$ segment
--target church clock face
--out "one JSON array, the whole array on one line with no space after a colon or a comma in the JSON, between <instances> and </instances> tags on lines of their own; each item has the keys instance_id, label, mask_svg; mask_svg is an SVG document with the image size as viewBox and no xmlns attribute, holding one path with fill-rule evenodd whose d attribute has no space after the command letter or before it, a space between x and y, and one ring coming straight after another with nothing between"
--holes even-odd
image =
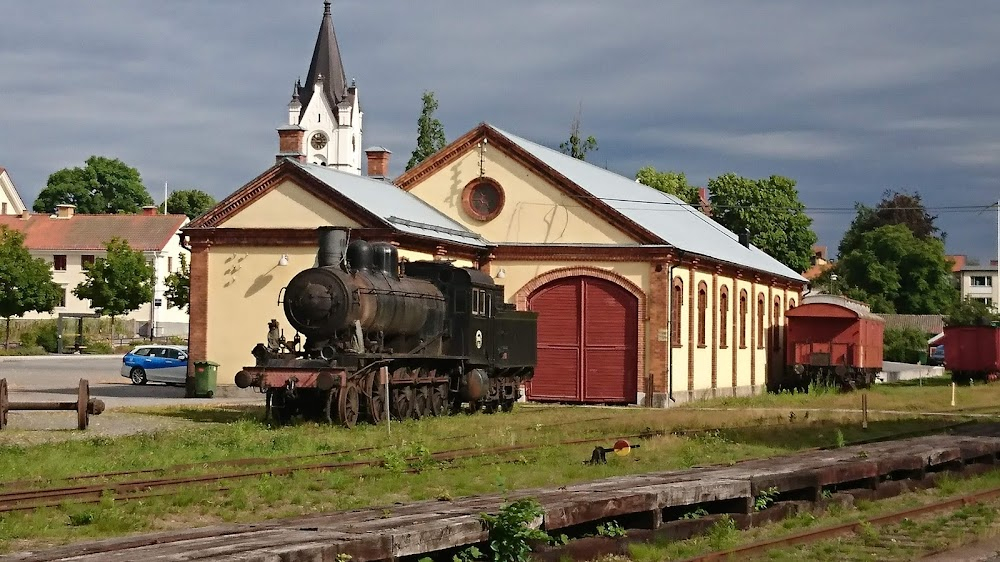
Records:
<instances>
[{"instance_id":1,"label":"church clock face","mask_svg":"<svg viewBox=\"0 0 1000 562\"><path fill-rule=\"evenodd\" d=\"M328 140L325 134L320 132L312 136L311 141L311 145L314 149L319 150L323 149L327 144Z\"/></svg>"},{"instance_id":2,"label":"church clock face","mask_svg":"<svg viewBox=\"0 0 1000 562\"><path fill-rule=\"evenodd\" d=\"M493 220L501 211L505 201L505 195L501 185L489 178L477 178L468 184L463 191L463 207L466 213L475 219L482 221Z\"/></svg>"}]
</instances>

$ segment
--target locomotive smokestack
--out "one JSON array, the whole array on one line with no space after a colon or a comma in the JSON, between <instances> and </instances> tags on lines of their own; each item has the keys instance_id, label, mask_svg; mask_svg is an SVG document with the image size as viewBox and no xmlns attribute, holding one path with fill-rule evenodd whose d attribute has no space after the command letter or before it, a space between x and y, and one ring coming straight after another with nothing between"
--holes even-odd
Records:
<instances>
[{"instance_id":1,"label":"locomotive smokestack","mask_svg":"<svg viewBox=\"0 0 1000 562\"><path fill-rule=\"evenodd\" d=\"M342 262L347 245L347 233L342 229L335 227L319 227L318 232L319 249L317 257L319 267L334 266Z\"/></svg>"}]
</instances>

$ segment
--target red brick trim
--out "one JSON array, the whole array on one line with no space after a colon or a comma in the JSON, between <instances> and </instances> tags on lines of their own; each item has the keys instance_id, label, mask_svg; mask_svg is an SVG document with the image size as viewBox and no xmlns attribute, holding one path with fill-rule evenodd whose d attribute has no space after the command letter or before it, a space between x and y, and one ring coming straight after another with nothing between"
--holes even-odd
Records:
<instances>
[{"instance_id":1,"label":"red brick trim","mask_svg":"<svg viewBox=\"0 0 1000 562\"><path fill-rule=\"evenodd\" d=\"M696 312L697 320L697 327L696 338L698 348L707 348L709 340L708 329L708 313L709 305L708 300L709 296L708 285L704 281L700 281L697 288L696 299L697 308ZM714 284L715 275L713 272L713 286Z\"/></svg>"},{"instance_id":2,"label":"red brick trim","mask_svg":"<svg viewBox=\"0 0 1000 562\"><path fill-rule=\"evenodd\" d=\"M695 316L696 300L695 285L694 281L695 277L695 271L692 267L688 272L688 335L687 339L688 351L688 371L687 375L688 381L688 392L694 391L695 342L696 338L695 334L696 328Z\"/></svg>"},{"instance_id":3,"label":"red brick trim","mask_svg":"<svg viewBox=\"0 0 1000 562\"><path fill-rule=\"evenodd\" d=\"M533 293L548 283L564 278L584 276L593 277L611 282L621 287L637 298L638 339L637 346L637 388L644 388L643 380L645 371L645 359L647 344L646 330L647 310L647 296L641 288L626 278L614 272L592 267L573 266L551 270L535 277L513 293L513 299L518 310L527 310L528 299Z\"/></svg>"},{"instance_id":4,"label":"red brick trim","mask_svg":"<svg viewBox=\"0 0 1000 562\"><path fill-rule=\"evenodd\" d=\"M730 344L732 351L732 365L731 369L732 381L732 386L735 396L735 390L738 385L738 362L739 338L738 325L739 319L738 308L740 300L740 293L737 293L738 284L734 278L733 290L730 294L730 301L732 308L732 330L730 336Z\"/></svg>"},{"instance_id":5,"label":"red brick trim","mask_svg":"<svg viewBox=\"0 0 1000 562\"><path fill-rule=\"evenodd\" d=\"M731 316L729 309L731 302L729 286L724 283L718 291L717 317L719 330L716 336L717 344L720 349L727 349L731 344L731 339L734 332L730 331L728 324ZM715 278L719 276L716 273Z\"/></svg>"},{"instance_id":6,"label":"red brick trim","mask_svg":"<svg viewBox=\"0 0 1000 562\"><path fill-rule=\"evenodd\" d=\"M194 397L194 365L195 361L211 360L207 356L207 344L208 292L209 268L208 251L211 244L196 243L191 246L190 255L189 329L189 358L186 385L186 393L188 397Z\"/></svg>"},{"instance_id":7,"label":"red brick trim","mask_svg":"<svg viewBox=\"0 0 1000 562\"><path fill-rule=\"evenodd\" d=\"M755 337L757 332L756 325L756 298L752 299L749 298L755 289L755 285L751 282L751 291L747 294L748 304L750 308L750 320L749 324L750 338L750 343L749 347L751 360L751 386L756 388L756 341Z\"/></svg>"},{"instance_id":8,"label":"red brick trim","mask_svg":"<svg viewBox=\"0 0 1000 562\"><path fill-rule=\"evenodd\" d=\"M667 314L668 300L672 296L668 276L668 264L662 263L651 264L650 271L650 284L647 310L648 320L649 345L647 349L647 367L651 381L651 387L647 392L647 404L651 399L653 393L665 392L667 387L667 347L670 343Z\"/></svg>"}]
</instances>

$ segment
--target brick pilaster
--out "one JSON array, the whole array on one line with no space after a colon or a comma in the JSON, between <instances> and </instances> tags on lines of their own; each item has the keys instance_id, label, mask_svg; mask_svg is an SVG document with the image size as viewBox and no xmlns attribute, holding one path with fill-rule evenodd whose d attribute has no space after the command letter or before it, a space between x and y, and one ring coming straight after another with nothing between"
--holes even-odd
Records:
<instances>
[{"instance_id":1,"label":"brick pilaster","mask_svg":"<svg viewBox=\"0 0 1000 562\"><path fill-rule=\"evenodd\" d=\"M189 315L189 357L186 381L186 397L194 397L194 362L208 360L207 353L208 313L209 245L192 241L190 270Z\"/></svg>"}]
</instances>

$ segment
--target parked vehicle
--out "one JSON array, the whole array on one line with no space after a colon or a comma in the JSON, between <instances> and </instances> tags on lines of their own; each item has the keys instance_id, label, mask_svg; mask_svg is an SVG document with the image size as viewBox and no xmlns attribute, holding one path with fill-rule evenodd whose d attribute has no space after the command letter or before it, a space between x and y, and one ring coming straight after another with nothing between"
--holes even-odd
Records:
<instances>
[{"instance_id":1,"label":"parked vehicle","mask_svg":"<svg viewBox=\"0 0 1000 562\"><path fill-rule=\"evenodd\" d=\"M121 376L130 379L133 384L140 385L149 382L157 382L171 384L184 384L186 379L188 364L188 350L187 346L167 345L140 345L124 355L121 370Z\"/></svg>"},{"instance_id":2,"label":"parked vehicle","mask_svg":"<svg viewBox=\"0 0 1000 562\"><path fill-rule=\"evenodd\" d=\"M932 348L928 356L928 364L931 366L943 366L945 363L945 346L942 344Z\"/></svg>"},{"instance_id":3,"label":"parked vehicle","mask_svg":"<svg viewBox=\"0 0 1000 562\"><path fill-rule=\"evenodd\" d=\"M825 296L787 311L786 362L784 377L780 384L781 388L805 390L811 382L829 385L838 385L844 390L869 387L883 368L883 346L884 320L873 313L862 303L838 296Z\"/></svg>"},{"instance_id":4,"label":"parked vehicle","mask_svg":"<svg viewBox=\"0 0 1000 562\"><path fill-rule=\"evenodd\" d=\"M947 344L945 359L948 369L952 374L952 380L957 383L966 383L972 380L991 382L1000 377L1000 327L989 325L970 325L968 326L946 326L944 331Z\"/></svg>"}]
</instances>

